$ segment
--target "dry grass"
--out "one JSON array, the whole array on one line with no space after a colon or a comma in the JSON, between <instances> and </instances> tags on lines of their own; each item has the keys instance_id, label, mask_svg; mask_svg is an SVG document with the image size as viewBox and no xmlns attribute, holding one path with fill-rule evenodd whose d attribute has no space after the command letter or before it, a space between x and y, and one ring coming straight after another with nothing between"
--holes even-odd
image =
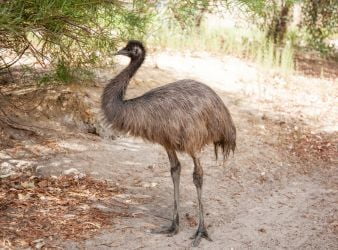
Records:
<instances>
[{"instance_id":1,"label":"dry grass","mask_svg":"<svg viewBox=\"0 0 338 250\"><path fill-rule=\"evenodd\" d=\"M273 42L267 39L265 33L256 28L249 29L247 28L235 28L211 27L205 24L198 28L192 28L186 31L182 31L179 27L162 27L149 41L153 46L157 46L161 48L170 48L179 51L206 51L214 53L229 54L237 57L249 59L262 66L269 69L274 68L279 70L284 73L291 73L294 69L294 47L288 42L285 46L281 47L276 46Z\"/></svg>"}]
</instances>

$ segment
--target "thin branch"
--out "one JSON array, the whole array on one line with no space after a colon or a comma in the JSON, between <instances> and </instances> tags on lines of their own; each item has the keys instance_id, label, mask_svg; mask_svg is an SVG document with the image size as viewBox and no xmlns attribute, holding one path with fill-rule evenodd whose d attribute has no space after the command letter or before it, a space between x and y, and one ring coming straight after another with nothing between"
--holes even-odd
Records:
<instances>
[{"instance_id":1,"label":"thin branch","mask_svg":"<svg viewBox=\"0 0 338 250\"><path fill-rule=\"evenodd\" d=\"M19 54L16 59L9 63L6 63L4 58L1 55L0 57L2 61L3 61L5 66L1 67L0 66L0 71L5 70L3 69L7 69L13 65L18 61L20 60L23 55L29 47L30 45L28 44Z\"/></svg>"},{"instance_id":2,"label":"thin branch","mask_svg":"<svg viewBox=\"0 0 338 250\"><path fill-rule=\"evenodd\" d=\"M33 44L26 38L28 37L25 37L25 41L29 44L29 48L31 52L40 65L44 66L45 67L46 65L43 60L47 57L46 56L42 54L39 50L37 50Z\"/></svg>"}]
</instances>

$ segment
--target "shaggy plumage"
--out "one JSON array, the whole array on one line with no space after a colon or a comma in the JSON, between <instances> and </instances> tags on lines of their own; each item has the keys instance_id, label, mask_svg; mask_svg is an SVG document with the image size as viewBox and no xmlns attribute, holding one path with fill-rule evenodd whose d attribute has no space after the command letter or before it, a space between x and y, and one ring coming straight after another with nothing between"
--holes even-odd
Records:
<instances>
[{"instance_id":1,"label":"shaggy plumage","mask_svg":"<svg viewBox=\"0 0 338 250\"><path fill-rule=\"evenodd\" d=\"M125 100L124 97L127 86L131 78L143 62L145 54L143 45L136 43L143 48L143 52L142 56L131 61L130 65L114 78L110 82L106 87L102 99L102 108L107 119L116 130L133 135L164 146L167 149L185 152L192 155L198 152L207 144L213 143L223 149L224 156L228 156L229 152L234 150L236 146L236 130L229 112L220 97L209 87L199 82L187 79L168 84L151 90L136 98Z\"/></svg>"},{"instance_id":2,"label":"shaggy plumage","mask_svg":"<svg viewBox=\"0 0 338 250\"><path fill-rule=\"evenodd\" d=\"M126 47L121 50L116 54L125 55L131 58L130 64L124 70L111 80L104 90L102 98L102 108L107 119L111 123L113 128L119 131L143 138L151 142L160 144L166 149L171 165L171 171L173 179L175 192L175 204L173 224L166 232L177 234L178 228L178 189L179 175L181 167L176 155L175 151L186 152L193 158L195 166L194 175L194 182L198 192L201 191L203 172L197 155L205 145L213 143L215 148L215 154L217 159L217 147L221 148L225 159L229 155L230 151L234 151L236 146L236 130L229 112L220 97L209 87L199 82L187 79L168 84L151 90L141 96L131 99L124 99L126 89L130 80L144 61L146 52L144 46L139 41L129 41ZM195 237L194 245L198 245L201 237L210 239L204 226L204 219L200 217L200 225ZM203 218L203 210L199 193L200 214Z\"/></svg>"}]
</instances>

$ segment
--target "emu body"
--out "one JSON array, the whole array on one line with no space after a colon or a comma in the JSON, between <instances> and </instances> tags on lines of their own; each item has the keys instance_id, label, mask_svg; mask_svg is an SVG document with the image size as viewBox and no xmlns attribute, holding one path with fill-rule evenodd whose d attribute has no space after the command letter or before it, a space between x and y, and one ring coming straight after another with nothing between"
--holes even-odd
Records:
<instances>
[{"instance_id":1,"label":"emu body","mask_svg":"<svg viewBox=\"0 0 338 250\"><path fill-rule=\"evenodd\" d=\"M201 199L203 179L203 170L198 155L205 145L213 143L215 147L215 153L217 158L217 148L221 146L224 158L228 156L230 152L235 150L236 144L236 130L229 112L220 97L210 88L202 83L192 80L182 80L153 89L138 97L131 99L124 99L127 86L130 80L144 61L145 55L145 50L141 42L130 40L126 47L121 50L116 54L129 56L131 59L130 63L124 70L111 80L104 90L102 97L102 108L107 120L111 123L113 128L119 131L143 138L151 142L161 144L167 152L171 168L171 174L174 186L174 212L172 225L168 228L160 231L172 235L178 233L179 221L179 184L181 165L176 155L177 151L188 153L192 157L194 164L193 180L197 190L199 209L199 226L194 238L193 245L197 247L202 237L210 240L204 224L203 208Z\"/></svg>"}]
</instances>

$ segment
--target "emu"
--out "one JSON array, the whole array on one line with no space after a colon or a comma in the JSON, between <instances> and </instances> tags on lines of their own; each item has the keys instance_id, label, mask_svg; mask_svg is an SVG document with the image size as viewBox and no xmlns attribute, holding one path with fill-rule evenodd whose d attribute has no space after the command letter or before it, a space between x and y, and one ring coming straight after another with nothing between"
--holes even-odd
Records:
<instances>
[{"instance_id":1,"label":"emu","mask_svg":"<svg viewBox=\"0 0 338 250\"><path fill-rule=\"evenodd\" d=\"M165 233L172 236L178 233L179 229L179 188L181 165L176 152L185 152L191 156L194 164L193 181L197 191L199 214L199 223L197 231L193 236L192 246L198 246L202 238L211 241L205 226L202 199L203 171L200 161L199 153L205 145L213 143L216 157L219 148L222 148L223 160L229 155L230 151L234 152L236 145L236 129L228 110L219 96L210 88L202 83L192 80L181 80L153 89L138 97L130 99L124 99L126 89L131 79L145 59L146 51L142 43L131 39L123 49L119 50L116 54L130 57L130 64L106 85L102 97L102 109L106 118L113 128L121 132L128 133L134 136L140 137L148 141L162 145L165 149L169 158L171 175L174 187L174 200L173 219L170 227L155 232L160 233Z\"/></svg>"}]
</instances>

